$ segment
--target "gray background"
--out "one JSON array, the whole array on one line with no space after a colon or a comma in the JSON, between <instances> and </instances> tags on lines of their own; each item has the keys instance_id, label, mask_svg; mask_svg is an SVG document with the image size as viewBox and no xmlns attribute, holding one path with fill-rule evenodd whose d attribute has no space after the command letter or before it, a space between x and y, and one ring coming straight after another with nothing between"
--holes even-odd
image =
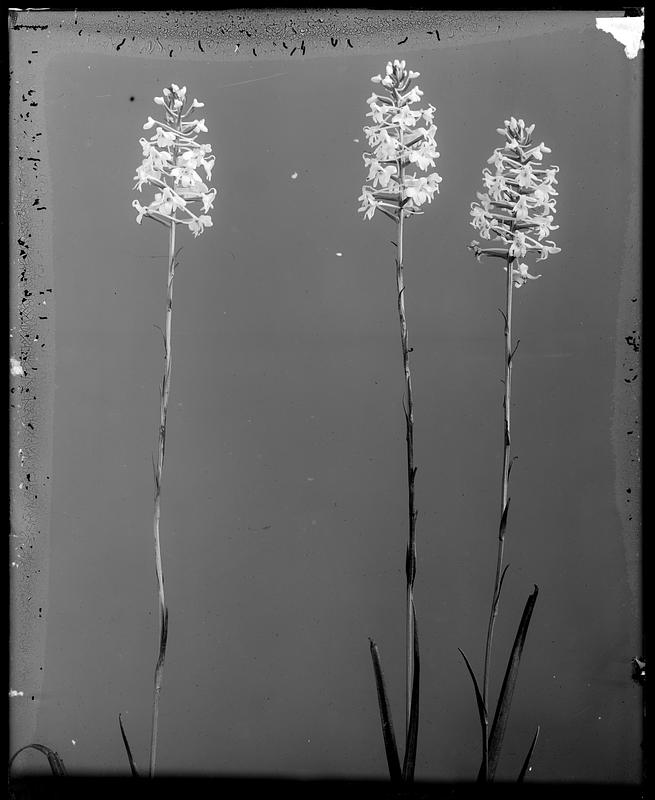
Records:
<instances>
[{"instance_id":1,"label":"gray background","mask_svg":"<svg viewBox=\"0 0 655 800\"><path fill-rule=\"evenodd\" d=\"M639 152L641 60L628 61L620 44L589 27L445 49L394 50L298 60L187 62L114 55L58 54L48 61L45 113L52 192L56 357L47 636L35 738L59 751L71 772L127 773L116 715L121 711L139 768L146 769L157 627L152 535L153 470L161 376L167 242L165 229L147 220L137 227L131 204L143 122L158 111L151 99L173 80L200 100L216 156L214 226L196 240L184 230L173 308L173 362L161 528L170 631L160 715L159 773L385 777L386 770L367 636L379 643L398 730L403 728L406 501L402 366L395 298L393 223L381 217L365 223L355 209L365 175L362 156L370 80L393 57L405 58L437 115L441 195L405 228L406 296L415 396L418 528L417 614L421 638L422 696L417 779L472 779L479 765L479 730L471 683L456 648L462 647L480 673L495 559L501 465L504 273L495 259L478 264L465 247L475 235L467 215L489 155L502 140L494 131L510 113L536 123L535 137L552 148L551 162L560 165L556 240L563 252L538 265L543 277L515 293L514 331L521 341L514 368L512 501L506 551L509 564L497 629L492 685L495 698L525 599L536 582L541 589L525 651L499 778L516 775L536 724L542 727L532 775L539 780L634 782L640 777L641 693L630 677L630 658L641 653L636 543L627 534L617 391L624 391L622 318L626 297L624 255ZM21 763L44 767L36 753Z\"/></svg>"}]
</instances>

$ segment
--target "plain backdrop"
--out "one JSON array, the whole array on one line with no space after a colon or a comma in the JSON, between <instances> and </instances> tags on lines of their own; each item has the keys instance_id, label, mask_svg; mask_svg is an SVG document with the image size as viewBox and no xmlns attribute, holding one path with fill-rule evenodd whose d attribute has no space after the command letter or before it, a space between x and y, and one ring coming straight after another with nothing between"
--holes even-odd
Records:
<instances>
[{"instance_id":1,"label":"plain backdrop","mask_svg":"<svg viewBox=\"0 0 655 800\"><path fill-rule=\"evenodd\" d=\"M512 436L515 455L506 554L509 564L496 632L492 680L495 699L525 600L536 582L541 590L526 645L499 777L516 776L537 723L542 729L532 774L537 780L634 782L640 777L641 691L631 680L630 658L639 654L638 599L629 587L611 437L622 258L631 185L627 166L641 157L634 125L641 69L610 36L591 29L450 49L255 63L198 63L75 54L52 58L47 81L47 140L54 200L56 374L49 604L44 689L40 702L37 740L58 750L71 772L128 773L116 715L121 711L138 766L146 770L157 625L152 533L152 456L156 448L166 282L167 231L151 221L135 224L133 177L141 158L142 124L159 110L151 99L174 81L200 100L216 157L214 225L196 240L184 230L173 307L172 379L160 530L171 625L160 712L158 773L354 777L385 777L386 767L367 637L379 644L398 731L404 727L404 556L407 526L402 366L395 292L393 224L379 215L367 223L357 211L364 170L366 99L389 58L405 57L436 116L441 195L405 228L406 298L414 384L418 572L415 590L423 665L417 779L474 779L480 761L478 720L472 687L457 647L481 670L496 550L501 472L504 273L500 261L476 262L466 247L475 235L468 218L486 160L502 140L495 131L510 114L532 122L560 169L556 241L563 252L538 265L543 276L515 293L514 330L521 343L514 365Z\"/></svg>"}]
</instances>

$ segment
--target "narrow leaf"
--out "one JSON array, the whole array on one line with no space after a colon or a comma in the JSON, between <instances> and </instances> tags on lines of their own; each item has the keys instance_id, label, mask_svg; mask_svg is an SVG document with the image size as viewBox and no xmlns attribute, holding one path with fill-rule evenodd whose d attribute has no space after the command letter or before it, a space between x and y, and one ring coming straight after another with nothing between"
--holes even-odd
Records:
<instances>
[{"instance_id":1,"label":"narrow leaf","mask_svg":"<svg viewBox=\"0 0 655 800\"><path fill-rule=\"evenodd\" d=\"M538 588L535 584L533 593L528 597L519 625L514 643L511 651L494 718L489 739L489 779L493 780L498 763L509 716L511 704L516 684L521 657L531 619L538 593Z\"/></svg>"},{"instance_id":2,"label":"narrow leaf","mask_svg":"<svg viewBox=\"0 0 655 800\"><path fill-rule=\"evenodd\" d=\"M501 518L499 529L499 540L503 540L504 538L507 525L507 521L510 503L511 498L508 498L504 509Z\"/></svg>"},{"instance_id":3,"label":"narrow leaf","mask_svg":"<svg viewBox=\"0 0 655 800\"><path fill-rule=\"evenodd\" d=\"M472 680L474 687L481 728L483 759L480 774L477 779L480 780L480 775L484 778L487 773L488 754L487 747L487 731L488 717L487 712L482 695L479 688L478 683L472 668L466 656L462 650L458 648L465 662Z\"/></svg>"},{"instance_id":4,"label":"narrow leaf","mask_svg":"<svg viewBox=\"0 0 655 800\"><path fill-rule=\"evenodd\" d=\"M162 336L164 347L164 351L166 354L166 342L165 335L163 331L159 325L153 323L153 327L157 328L160 332Z\"/></svg>"},{"instance_id":5,"label":"narrow leaf","mask_svg":"<svg viewBox=\"0 0 655 800\"><path fill-rule=\"evenodd\" d=\"M166 652L168 629L168 609L160 606L160 620L161 626L160 645L156 669L163 668Z\"/></svg>"},{"instance_id":6,"label":"narrow leaf","mask_svg":"<svg viewBox=\"0 0 655 800\"><path fill-rule=\"evenodd\" d=\"M11 758L9 762L9 770L14 760L21 752L30 748L34 749L46 755L53 775L63 777L67 775L64 763L58 753L50 748L41 744L33 743L20 748Z\"/></svg>"},{"instance_id":7,"label":"narrow leaf","mask_svg":"<svg viewBox=\"0 0 655 800\"><path fill-rule=\"evenodd\" d=\"M157 222L158 222L168 228L170 228L170 223L155 216L151 214L148 213L144 215L147 216L145 217L152 219Z\"/></svg>"},{"instance_id":8,"label":"narrow leaf","mask_svg":"<svg viewBox=\"0 0 655 800\"><path fill-rule=\"evenodd\" d=\"M120 712L118 716L120 729L123 741L127 754L131 771L133 777L139 777L139 774L136 768L129 743L125 732Z\"/></svg>"},{"instance_id":9,"label":"narrow leaf","mask_svg":"<svg viewBox=\"0 0 655 800\"><path fill-rule=\"evenodd\" d=\"M400 195L396 192L388 192L381 191L373 193L373 197L377 200L383 201L392 202L396 205L400 205Z\"/></svg>"},{"instance_id":10,"label":"narrow leaf","mask_svg":"<svg viewBox=\"0 0 655 800\"><path fill-rule=\"evenodd\" d=\"M391 781L395 783L400 782L401 778L400 762L397 748L390 707L378 649L374 641L369 639L370 648L376 683L384 743Z\"/></svg>"},{"instance_id":11,"label":"narrow leaf","mask_svg":"<svg viewBox=\"0 0 655 800\"><path fill-rule=\"evenodd\" d=\"M509 568L510 564L507 564L503 570L499 584L497 595L494 599L492 613L495 613L495 609L497 608L500 598L502 590L504 580L506 573Z\"/></svg>"},{"instance_id":12,"label":"narrow leaf","mask_svg":"<svg viewBox=\"0 0 655 800\"><path fill-rule=\"evenodd\" d=\"M540 726L537 726L533 739L518 777L516 782L522 783L528 771L532 755L536 745L539 736L540 730Z\"/></svg>"},{"instance_id":13,"label":"narrow leaf","mask_svg":"<svg viewBox=\"0 0 655 800\"><path fill-rule=\"evenodd\" d=\"M412 613L414 634L413 640L414 660L414 668L410 709L410 716L406 739L405 753L403 767L403 781L410 784L413 782L415 769L419 720L419 697L420 675L419 641L416 620L415 606L412 599L411 609Z\"/></svg>"},{"instance_id":14,"label":"narrow leaf","mask_svg":"<svg viewBox=\"0 0 655 800\"><path fill-rule=\"evenodd\" d=\"M377 210L384 214L391 219L396 223L398 222L398 217L395 215L378 206Z\"/></svg>"}]
</instances>

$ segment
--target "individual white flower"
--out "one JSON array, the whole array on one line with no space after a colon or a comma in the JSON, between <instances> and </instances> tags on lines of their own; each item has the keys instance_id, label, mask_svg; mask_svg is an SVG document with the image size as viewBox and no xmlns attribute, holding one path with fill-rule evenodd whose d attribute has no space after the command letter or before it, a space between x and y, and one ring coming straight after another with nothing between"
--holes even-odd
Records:
<instances>
[{"instance_id":1,"label":"individual white flower","mask_svg":"<svg viewBox=\"0 0 655 800\"><path fill-rule=\"evenodd\" d=\"M532 223L536 226L536 230L539 240L541 240L551 233L551 231L559 229L559 225L553 225L553 215L549 215L545 217L541 216L536 216L532 218Z\"/></svg>"},{"instance_id":2,"label":"individual white flower","mask_svg":"<svg viewBox=\"0 0 655 800\"><path fill-rule=\"evenodd\" d=\"M216 196L217 192L216 188L212 188L212 190L202 195L202 199L203 211L206 214L213 206L213 202Z\"/></svg>"},{"instance_id":3,"label":"individual white flower","mask_svg":"<svg viewBox=\"0 0 655 800\"><path fill-rule=\"evenodd\" d=\"M432 125L434 116L434 112L436 111L436 108L430 104L428 109L424 109L422 113L423 115L424 121L428 124Z\"/></svg>"},{"instance_id":4,"label":"individual white flower","mask_svg":"<svg viewBox=\"0 0 655 800\"><path fill-rule=\"evenodd\" d=\"M556 254L562 251L561 249L555 245L555 243L551 241L543 245L539 248L534 248L540 251L540 255L537 261L546 260L550 254Z\"/></svg>"},{"instance_id":5,"label":"individual white flower","mask_svg":"<svg viewBox=\"0 0 655 800\"><path fill-rule=\"evenodd\" d=\"M515 288L519 288L529 280L535 280L541 277L541 275L531 275L528 271L528 266L524 263L520 263L512 268L512 276Z\"/></svg>"},{"instance_id":6,"label":"individual white flower","mask_svg":"<svg viewBox=\"0 0 655 800\"><path fill-rule=\"evenodd\" d=\"M358 199L360 201L361 205L357 211L364 212L366 219L371 219L378 204L373 195L372 191L365 186L362 194Z\"/></svg>"},{"instance_id":7,"label":"individual white flower","mask_svg":"<svg viewBox=\"0 0 655 800\"><path fill-rule=\"evenodd\" d=\"M400 126L408 127L413 127L418 119L422 116L423 111L412 111L406 104L398 109L398 111L392 118L392 123L396 123Z\"/></svg>"},{"instance_id":8,"label":"individual white flower","mask_svg":"<svg viewBox=\"0 0 655 800\"><path fill-rule=\"evenodd\" d=\"M517 176L518 183L520 187L526 188L530 186L532 182L533 177L532 166L528 163L529 164L522 165L519 170Z\"/></svg>"},{"instance_id":9,"label":"individual white flower","mask_svg":"<svg viewBox=\"0 0 655 800\"><path fill-rule=\"evenodd\" d=\"M529 216L529 212L528 199L526 195L521 195L517 201L514 205L512 210L517 220L527 220Z\"/></svg>"},{"instance_id":10,"label":"individual white flower","mask_svg":"<svg viewBox=\"0 0 655 800\"><path fill-rule=\"evenodd\" d=\"M435 162L434 159L439 157L439 154L432 142L428 141L424 141L417 148L410 151L409 156L409 161L418 165L421 170L427 170L428 166L435 166Z\"/></svg>"},{"instance_id":11,"label":"individual white flower","mask_svg":"<svg viewBox=\"0 0 655 800\"><path fill-rule=\"evenodd\" d=\"M177 138L174 131L165 130L161 127L157 127L155 137L152 139L159 148L165 149L170 147L175 144Z\"/></svg>"},{"instance_id":12,"label":"individual white flower","mask_svg":"<svg viewBox=\"0 0 655 800\"><path fill-rule=\"evenodd\" d=\"M193 233L195 238L202 233L205 227L212 227L213 224L210 216L205 215L201 215L190 220L188 224L189 228Z\"/></svg>"},{"instance_id":13,"label":"individual white flower","mask_svg":"<svg viewBox=\"0 0 655 800\"><path fill-rule=\"evenodd\" d=\"M517 231L514 236L509 248L509 256L514 258L526 256L527 251L527 247L525 234L521 231Z\"/></svg>"},{"instance_id":14,"label":"individual white flower","mask_svg":"<svg viewBox=\"0 0 655 800\"><path fill-rule=\"evenodd\" d=\"M144 207L139 203L138 199L133 199L132 206L138 211L136 221L139 224L141 224L142 217L148 213L148 209Z\"/></svg>"},{"instance_id":15,"label":"individual white flower","mask_svg":"<svg viewBox=\"0 0 655 800\"><path fill-rule=\"evenodd\" d=\"M137 168L137 172L135 178L137 182L133 188L141 192L144 184L148 184L155 180L160 180L161 176L161 172L153 167L152 160L145 158L141 165Z\"/></svg>"}]
</instances>

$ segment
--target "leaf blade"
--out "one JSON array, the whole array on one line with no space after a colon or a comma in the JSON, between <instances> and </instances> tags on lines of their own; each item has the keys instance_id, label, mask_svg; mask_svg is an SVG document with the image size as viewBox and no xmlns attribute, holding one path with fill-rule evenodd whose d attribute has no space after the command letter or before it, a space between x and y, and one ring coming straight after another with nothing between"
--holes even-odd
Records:
<instances>
[{"instance_id":1,"label":"leaf blade","mask_svg":"<svg viewBox=\"0 0 655 800\"><path fill-rule=\"evenodd\" d=\"M392 783L399 783L402 777L390 706L379 653L377 646L373 640L369 638L369 644L375 677L384 743L389 772Z\"/></svg>"},{"instance_id":2,"label":"leaf blade","mask_svg":"<svg viewBox=\"0 0 655 800\"><path fill-rule=\"evenodd\" d=\"M517 783L522 783L529 769L530 761L538 739L540 731L540 727L538 724L529 749L517 779Z\"/></svg>"},{"instance_id":3,"label":"leaf blade","mask_svg":"<svg viewBox=\"0 0 655 800\"><path fill-rule=\"evenodd\" d=\"M46 755L53 775L63 777L67 776L67 772L63 761L56 751L44 745L36 743L32 743L21 748L13 754L9 762L9 768L18 755L25 750L32 748Z\"/></svg>"},{"instance_id":4,"label":"leaf blade","mask_svg":"<svg viewBox=\"0 0 655 800\"><path fill-rule=\"evenodd\" d=\"M485 780L488 769L488 758L487 735L488 715L480 689L473 670L468 659L462 649L458 648L464 660L472 680L474 687L481 729L483 758L478 780Z\"/></svg>"},{"instance_id":5,"label":"leaf blade","mask_svg":"<svg viewBox=\"0 0 655 800\"><path fill-rule=\"evenodd\" d=\"M133 777L140 777L135 765L130 746L125 732L120 712L118 716L120 729L123 741L127 754L131 771Z\"/></svg>"},{"instance_id":6,"label":"leaf blade","mask_svg":"<svg viewBox=\"0 0 655 800\"><path fill-rule=\"evenodd\" d=\"M538 594L538 588L536 584L534 590L529 596L524 609L510 655L489 737L489 757L488 768L489 780L493 780L498 763L509 716L513 696L516 685L521 658L531 618Z\"/></svg>"},{"instance_id":7,"label":"leaf blade","mask_svg":"<svg viewBox=\"0 0 655 800\"><path fill-rule=\"evenodd\" d=\"M414 635L413 639L414 661L414 668L410 706L410 718L407 733L403 769L403 782L413 784L415 768L417 747L419 716L420 659L419 654L419 643L414 602L412 601L411 608L412 614Z\"/></svg>"}]
</instances>

